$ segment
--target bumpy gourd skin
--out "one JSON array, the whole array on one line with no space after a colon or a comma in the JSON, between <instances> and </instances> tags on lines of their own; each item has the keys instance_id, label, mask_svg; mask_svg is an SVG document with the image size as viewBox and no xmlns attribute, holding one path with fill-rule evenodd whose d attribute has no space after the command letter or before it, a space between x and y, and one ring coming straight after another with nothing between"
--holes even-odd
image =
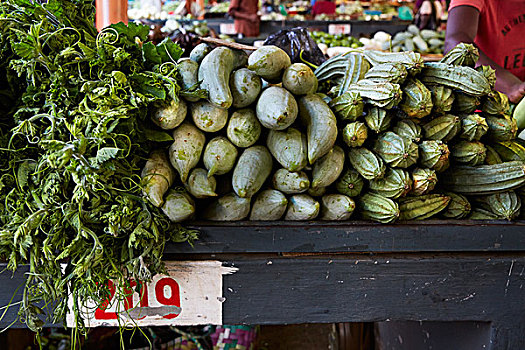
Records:
<instances>
[{"instance_id":1,"label":"bumpy gourd skin","mask_svg":"<svg viewBox=\"0 0 525 350\"><path fill-rule=\"evenodd\" d=\"M423 84L417 79L410 79L405 85L403 89L403 99L399 105L402 110L411 118L423 118L430 114L433 106L432 101L431 93L424 84Z\"/></svg>"},{"instance_id":2,"label":"bumpy gourd skin","mask_svg":"<svg viewBox=\"0 0 525 350\"><path fill-rule=\"evenodd\" d=\"M291 61L290 58L286 52L276 46L269 45L267 46L262 46L250 55L248 59L248 68L267 81L273 83L278 82L281 78L283 71L291 65Z\"/></svg>"},{"instance_id":3,"label":"bumpy gourd skin","mask_svg":"<svg viewBox=\"0 0 525 350\"><path fill-rule=\"evenodd\" d=\"M291 93L282 87L271 86L263 91L260 96L256 106L256 115L262 125L268 129L277 130L284 130L293 124L298 114L298 107L297 102Z\"/></svg>"},{"instance_id":4,"label":"bumpy gourd skin","mask_svg":"<svg viewBox=\"0 0 525 350\"><path fill-rule=\"evenodd\" d=\"M364 179L355 169L349 169L336 181L335 186L337 192L344 194L350 197L356 197L360 195L363 189L364 185Z\"/></svg>"},{"instance_id":5,"label":"bumpy gourd skin","mask_svg":"<svg viewBox=\"0 0 525 350\"><path fill-rule=\"evenodd\" d=\"M283 131L270 130L267 139L267 146L274 158L286 169L290 171L301 171L307 164L307 145L306 136L298 130L294 128L289 128Z\"/></svg>"},{"instance_id":6,"label":"bumpy gourd skin","mask_svg":"<svg viewBox=\"0 0 525 350\"><path fill-rule=\"evenodd\" d=\"M179 60L177 67L181 80L181 89L185 90L193 88L199 83L198 77L198 73L199 65L198 63L188 58L184 58ZM181 96L186 100L190 102L195 102L199 100L199 98L194 96Z\"/></svg>"},{"instance_id":7,"label":"bumpy gourd skin","mask_svg":"<svg viewBox=\"0 0 525 350\"><path fill-rule=\"evenodd\" d=\"M161 207L164 203L164 195L172 185L175 179L175 171L171 166L167 156L164 150L154 150L151 154L142 171L142 178L144 182L144 193L150 202L157 207Z\"/></svg>"},{"instance_id":8,"label":"bumpy gourd skin","mask_svg":"<svg viewBox=\"0 0 525 350\"><path fill-rule=\"evenodd\" d=\"M452 89L445 87L441 85L433 85L428 87L431 92L431 96L433 107L432 113L439 115L444 114L451 111L455 97Z\"/></svg>"},{"instance_id":9,"label":"bumpy gourd skin","mask_svg":"<svg viewBox=\"0 0 525 350\"><path fill-rule=\"evenodd\" d=\"M255 115L255 112L251 109L246 108L235 111L231 116L227 128L227 137L236 147L246 148L252 146L259 139L262 129L261 125Z\"/></svg>"},{"instance_id":10,"label":"bumpy gourd skin","mask_svg":"<svg viewBox=\"0 0 525 350\"><path fill-rule=\"evenodd\" d=\"M233 99L232 107L239 108L243 108L247 107L256 101L262 89L262 83L261 78L247 68L242 68L232 72L230 79L230 88Z\"/></svg>"},{"instance_id":11,"label":"bumpy gourd skin","mask_svg":"<svg viewBox=\"0 0 525 350\"><path fill-rule=\"evenodd\" d=\"M449 159L450 155L450 151L447 145L441 141L431 140L423 141L419 146L419 153L420 155L419 162L421 166L432 169L438 172L444 171L449 167L450 163Z\"/></svg>"},{"instance_id":12,"label":"bumpy gourd skin","mask_svg":"<svg viewBox=\"0 0 525 350\"><path fill-rule=\"evenodd\" d=\"M410 140L415 143L420 143L422 136L422 130L420 126L410 119L405 119L407 120L402 120L398 121L396 125L392 129L395 133Z\"/></svg>"},{"instance_id":13,"label":"bumpy gourd skin","mask_svg":"<svg viewBox=\"0 0 525 350\"><path fill-rule=\"evenodd\" d=\"M211 204L205 209L203 217L205 220L218 221L236 221L244 219L249 215L250 209L250 198L243 198L239 197L234 193L229 193L218 199Z\"/></svg>"},{"instance_id":14,"label":"bumpy gourd skin","mask_svg":"<svg viewBox=\"0 0 525 350\"><path fill-rule=\"evenodd\" d=\"M452 66L442 63L427 63L420 76L421 81L426 84L440 84L473 96L483 96L488 94L491 90L490 84L486 77L481 73L472 68L464 66Z\"/></svg>"},{"instance_id":15,"label":"bumpy gourd skin","mask_svg":"<svg viewBox=\"0 0 525 350\"><path fill-rule=\"evenodd\" d=\"M403 52L397 53L383 52L375 50L366 50L364 54L366 58L371 64L373 66L386 63L399 63L404 65L410 75L415 75L420 72L424 65L424 61L422 57L419 53L411 52Z\"/></svg>"},{"instance_id":16,"label":"bumpy gourd skin","mask_svg":"<svg viewBox=\"0 0 525 350\"><path fill-rule=\"evenodd\" d=\"M514 140L516 138L518 129L516 120L510 116L502 118L489 116L485 118L488 126L487 137L490 141L497 142Z\"/></svg>"},{"instance_id":17,"label":"bumpy gourd skin","mask_svg":"<svg viewBox=\"0 0 525 350\"><path fill-rule=\"evenodd\" d=\"M399 217L400 213L399 209L398 204L390 199L377 194L371 193L367 193L362 196L359 201L360 212L363 219L367 219L384 223L389 223L395 221Z\"/></svg>"},{"instance_id":18,"label":"bumpy gourd skin","mask_svg":"<svg viewBox=\"0 0 525 350\"><path fill-rule=\"evenodd\" d=\"M417 197L410 197L401 199L399 204L400 214L400 220L423 220L431 217L444 210L450 202L450 197L439 194L430 194Z\"/></svg>"},{"instance_id":19,"label":"bumpy gourd skin","mask_svg":"<svg viewBox=\"0 0 525 350\"><path fill-rule=\"evenodd\" d=\"M428 193L432 191L435 187L438 181L435 170L426 168L417 168L412 171L413 187L411 193L416 196L420 196Z\"/></svg>"},{"instance_id":20,"label":"bumpy gourd skin","mask_svg":"<svg viewBox=\"0 0 525 350\"><path fill-rule=\"evenodd\" d=\"M471 204L465 196L456 193L450 192L444 192L443 194L451 198L449 203L447 207L441 214L443 217L448 218L457 219L461 219L467 216L471 211Z\"/></svg>"},{"instance_id":21,"label":"bumpy gourd skin","mask_svg":"<svg viewBox=\"0 0 525 350\"><path fill-rule=\"evenodd\" d=\"M368 129L364 123L360 122L353 122L346 125L343 130L343 141L350 147L361 147L364 143L368 137Z\"/></svg>"},{"instance_id":22,"label":"bumpy gourd skin","mask_svg":"<svg viewBox=\"0 0 525 350\"><path fill-rule=\"evenodd\" d=\"M163 129L168 130L174 129L178 126L185 120L187 113L188 108L186 103L182 99L174 100L172 99L168 105L164 105L159 107L154 110L151 116L151 120L158 126Z\"/></svg>"},{"instance_id":23,"label":"bumpy gourd skin","mask_svg":"<svg viewBox=\"0 0 525 350\"><path fill-rule=\"evenodd\" d=\"M371 191L385 197L394 199L405 196L411 191L412 187L412 180L409 173L405 170L401 169L393 169L389 168L384 177L379 179L371 180L369 184L369 187Z\"/></svg>"},{"instance_id":24,"label":"bumpy gourd skin","mask_svg":"<svg viewBox=\"0 0 525 350\"><path fill-rule=\"evenodd\" d=\"M363 148L352 148L348 153L348 158L353 168L358 171L360 175L364 178L368 180L372 180L377 178L381 178L385 175L386 167L382 159L371 151L366 148L362 147Z\"/></svg>"},{"instance_id":25,"label":"bumpy gourd skin","mask_svg":"<svg viewBox=\"0 0 525 350\"><path fill-rule=\"evenodd\" d=\"M178 172L183 183L187 180L190 171L198 164L204 147L205 137L203 133L193 125L186 122L173 131L173 137L174 141L169 150L169 155L170 161L173 166Z\"/></svg>"},{"instance_id":26,"label":"bumpy gourd skin","mask_svg":"<svg viewBox=\"0 0 525 350\"><path fill-rule=\"evenodd\" d=\"M366 72L364 76L365 79L382 80L388 81L392 83L402 84L408 76L408 72L405 66L399 63L387 63L381 64L375 66Z\"/></svg>"},{"instance_id":27,"label":"bumpy gourd skin","mask_svg":"<svg viewBox=\"0 0 525 350\"><path fill-rule=\"evenodd\" d=\"M312 182L311 187L315 189L329 186L337 180L342 172L344 167L345 156L344 152L342 148L338 146L334 146L327 154L322 157L314 164L312 172Z\"/></svg>"},{"instance_id":28,"label":"bumpy gourd skin","mask_svg":"<svg viewBox=\"0 0 525 350\"><path fill-rule=\"evenodd\" d=\"M201 88L206 89L209 93L209 101L218 107L228 109L232 104L233 100L229 85L230 75L234 68L235 61L235 56L232 50L224 47L217 47L204 57L200 65L198 73L198 77L201 82Z\"/></svg>"},{"instance_id":29,"label":"bumpy gourd skin","mask_svg":"<svg viewBox=\"0 0 525 350\"><path fill-rule=\"evenodd\" d=\"M384 109L376 107L371 107L365 115L364 119L368 128L378 134L385 131L389 129L393 118L391 113Z\"/></svg>"},{"instance_id":30,"label":"bumpy gourd skin","mask_svg":"<svg viewBox=\"0 0 525 350\"><path fill-rule=\"evenodd\" d=\"M242 153L233 172L232 181L233 189L238 196L244 198L249 198L258 192L270 174L271 173L273 160L271 155L267 148L259 145L248 148Z\"/></svg>"},{"instance_id":31,"label":"bumpy gourd skin","mask_svg":"<svg viewBox=\"0 0 525 350\"><path fill-rule=\"evenodd\" d=\"M284 194L277 190L269 189L260 192L257 196L252 206L250 217L250 220L257 221L272 221L279 220L284 214L287 208L288 201Z\"/></svg>"},{"instance_id":32,"label":"bumpy gourd skin","mask_svg":"<svg viewBox=\"0 0 525 350\"><path fill-rule=\"evenodd\" d=\"M525 182L525 163L522 161L513 161L490 165L483 165L474 167L470 166L455 166L450 168L441 179L442 186L448 190L458 193L468 195L478 195L491 194L511 190L521 187Z\"/></svg>"},{"instance_id":33,"label":"bumpy gourd skin","mask_svg":"<svg viewBox=\"0 0 525 350\"><path fill-rule=\"evenodd\" d=\"M328 105L318 95L311 94L299 98L299 111L302 122L306 125L307 131L308 153L308 160L310 164L314 164L318 159L330 151L334 145L338 134L337 123L335 116Z\"/></svg>"},{"instance_id":34,"label":"bumpy gourd skin","mask_svg":"<svg viewBox=\"0 0 525 350\"><path fill-rule=\"evenodd\" d=\"M451 146L450 153L451 157L455 162L474 166L483 164L486 156L486 149L482 142L476 141L461 141Z\"/></svg>"}]
</instances>

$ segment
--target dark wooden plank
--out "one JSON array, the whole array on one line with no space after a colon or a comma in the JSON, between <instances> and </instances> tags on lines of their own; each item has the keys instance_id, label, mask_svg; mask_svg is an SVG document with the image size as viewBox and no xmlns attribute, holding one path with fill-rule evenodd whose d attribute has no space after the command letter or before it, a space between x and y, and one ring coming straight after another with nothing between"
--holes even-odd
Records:
<instances>
[{"instance_id":1,"label":"dark wooden plank","mask_svg":"<svg viewBox=\"0 0 525 350\"><path fill-rule=\"evenodd\" d=\"M225 276L223 293L226 299L223 312L225 324L274 324L397 321L470 321L491 322L494 328L492 334L493 349L514 349L525 348L524 332L525 328L525 254L498 254L489 255L476 254L469 256L458 254L454 256L439 254L382 255L377 257L366 257L362 255L341 255L295 258L267 258L244 256L229 258L223 264L237 267L239 272ZM0 274L0 305L7 305L17 287L23 284L25 278L22 269L15 274L5 271ZM14 319L18 306L10 308L0 325L4 327Z\"/></svg>"},{"instance_id":2,"label":"dark wooden plank","mask_svg":"<svg viewBox=\"0 0 525 350\"><path fill-rule=\"evenodd\" d=\"M19 304L22 298L22 294L26 279L25 274L29 269L26 267L21 267L15 272L6 270L6 264L0 264L0 307L2 308L0 311L0 317L3 313L3 317L0 320L0 329L4 328L12 324L13 327L23 327L23 323L17 322L17 316L20 305Z\"/></svg>"},{"instance_id":3,"label":"dark wooden plank","mask_svg":"<svg viewBox=\"0 0 525 350\"><path fill-rule=\"evenodd\" d=\"M525 314L525 257L475 257L459 258L449 257L398 259L390 257L372 258L335 256L328 258L233 260L228 263L240 269L235 274L224 277L224 323L268 324L318 322L370 322L391 320L408 321L480 321L497 323L501 329L501 339L514 339ZM525 348L525 337L521 342L519 348Z\"/></svg>"},{"instance_id":4,"label":"dark wooden plank","mask_svg":"<svg viewBox=\"0 0 525 350\"><path fill-rule=\"evenodd\" d=\"M521 251L525 251L525 222L505 222L439 221L432 221L385 225L359 221L322 223L318 222L273 222L195 223L190 226L201 231L201 235L193 249L186 244L171 244L166 247L166 254L221 253L259 253L292 252L448 252Z\"/></svg>"}]
</instances>

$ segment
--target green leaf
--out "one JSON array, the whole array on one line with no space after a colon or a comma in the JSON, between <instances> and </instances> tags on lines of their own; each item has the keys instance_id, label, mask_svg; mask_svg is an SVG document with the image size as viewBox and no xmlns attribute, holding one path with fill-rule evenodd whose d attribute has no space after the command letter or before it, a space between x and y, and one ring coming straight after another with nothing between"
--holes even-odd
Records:
<instances>
[{"instance_id":1,"label":"green leaf","mask_svg":"<svg viewBox=\"0 0 525 350\"><path fill-rule=\"evenodd\" d=\"M152 77L148 75L144 74L135 74L130 77L134 83L133 90L149 97L153 97L157 99L165 100L167 95L163 85L158 82Z\"/></svg>"},{"instance_id":2,"label":"green leaf","mask_svg":"<svg viewBox=\"0 0 525 350\"><path fill-rule=\"evenodd\" d=\"M173 42L168 38L167 38L157 45L157 51L161 58L163 63L167 62L171 62L176 63L178 59L182 56L183 52L182 48L177 44Z\"/></svg>"},{"instance_id":3,"label":"green leaf","mask_svg":"<svg viewBox=\"0 0 525 350\"><path fill-rule=\"evenodd\" d=\"M131 22L127 25L121 22L113 24L108 27L115 29L119 35L121 44L123 37L127 39L128 43L135 44L135 38L137 38L141 41L146 41L149 33L149 27L141 24L137 24L133 22Z\"/></svg>"},{"instance_id":4,"label":"green leaf","mask_svg":"<svg viewBox=\"0 0 525 350\"><path fill-rule=\"evenodd\" d=\"M21 58L29 59L37 57L38 53L34 46L28 43L24 42L20 42L12 45L13 49L17 55L18 54Z\"/></svg>"},{"instance_id":5,"label":"green leaf","mask_svg":"<svg viewBox=\"0 0 525 350\"><path fill-rule=\"evenodd\" d=\"M162 142L173 141L173 138L168 132L151 129L144 129L144 131L145 135L148 140L158 142Z\"/></svg>"},{"instance_id":6,"label":"green leaf","mask_svg":"<svg viewBox=\"0 0 525 350\"><path fill-rule=\"evenodd\" d=\"M110 147L105 147L98 150L95 161L97 164L101 164L107 161L116 157L118 153L119 149L118 148Z\"/></svg>"},{"instance_id":7,"label":"green leaf","mask_svg":"<svg viewBox=\"0 0 525 350\"><path fill-rule=\"evenodd\" d=\"M123 72L119 71L113 71L111 74L113 79L114 79L118 82L122 84L125 84L127 81L126 75Z\"/></svg>"},{"instance_id":8,"label":"green leaf","mask_svg":"<svg viewBox=\"0 0 525 350\"><path fill-rule=\"evenodd\" d=\"M22 188L28 185L30 175L32 175L34 171L35 172L37 165L35 161L31 160L26 160L20 165L17 171L17 178L19 186Z\"/></svg>"},{"instance_id":9,"label":"green leaf","mask_svg":"<svg viewBox=\"0 0 525 350\"><path fill-rule=\"evenodd\" d=\"M96 54L96 50L93 50L95 49L89 47L83 43L79 42L78 45L80 48L86 59L91 60L92 60L95 58Z\"/></svg>"},{"instance_id":10,"label":"green leaf","mask_svg":"<svg viewBox=\"0 0 525 350\"><path fill-rule=\"evenodd\" d=\"M50 12L54 14L57 18L61 18L64 12L64 7L63 7L61 2L56 0L50 0L45 4L45 8Z\"/></svg>"},{"instance_id":11,"label":"green leaf","mask_svg":"<svg viewBox=\"0 0 525 350\"><path fill-rule=\"evenodd\" d=\"M162 63L162 59L160 55L159 55L157 51L157 47L151 42L148 42L143 45L143 51L145 60L149 62L153 63L153 65Z\"/></svg>"}]
</instances>

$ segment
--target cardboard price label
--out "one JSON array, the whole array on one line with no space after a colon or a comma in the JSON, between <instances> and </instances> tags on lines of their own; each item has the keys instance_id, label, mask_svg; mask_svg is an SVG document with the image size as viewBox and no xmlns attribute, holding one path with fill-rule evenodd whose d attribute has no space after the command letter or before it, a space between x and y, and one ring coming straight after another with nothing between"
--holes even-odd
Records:
<instances>
[{"instance_id":1,"label":"cardboard price label","mask_svg":"<svg viewBox=\"0 0 525 350\"><path fill-rule=\"evenodd\" d=\"M220 34L233 35L237 34L236 30L235 29L234 23L221 23L219 27Z\"/></svg>"},{"instance_id":2,"label":"cardboard price label","mask_svg":"<svg viewBox=\"0 0 525 350\"><path fill-rule=\"evenodd\" d=\"M329 34L334 35L340 34L344 34L349 35L351 32L351 25L349 24L329 24L328 29Z\"/></svg>"},{"instance_id":3,"label":"cardboard price label","mask_svg":"<svg viewBox=\"0 0 525 350\"><path fill-rule=\"evenodd\" d=\"M109 298L100 305L95 305L91 300L79 301L81 305L81 314L87 327L128 325L147 326L180 325L222 324L222 304L224 300L222 293L222 275L236 272L235 268L223 267L220 261L188 261L186 262L173 262L165 263L169 274L155 276L149 284L137 286L137 281L132 280L125 286L118 286L112 281L100 288L107 288ZM66 319L68 327L75 327L74 317L71 312ZM69 304L71 310L73 305L74 299L70 297Z\"/></svg>"}]
</instances>

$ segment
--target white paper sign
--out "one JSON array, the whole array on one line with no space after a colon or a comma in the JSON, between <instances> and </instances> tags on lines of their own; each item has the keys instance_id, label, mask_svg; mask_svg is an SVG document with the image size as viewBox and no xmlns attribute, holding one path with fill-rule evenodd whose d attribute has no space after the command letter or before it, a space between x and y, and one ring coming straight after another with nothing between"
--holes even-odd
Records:
<instances>
[{"instance_id":1,"label":"white paper sign","mask_svg":"<svg viewBox=\"0 0 525 350\"><path fill-rule=\"evenodd\" d=\"M235 29L234 23L221 23L219 27L220 34L233 35L237 34L236 30Z\"/></svg>"},{"instance_id":2,"label":"white paper sign","mask_svg":"<svg viewBox=\"0 0 525 350\"><path fill-rule=\"evenodd\" d=\"M328 29L329 34L333 35L340 34L344 34L349 35L351 32L351 25L349 24L329 24Z\"/></svg>"},{"instance_id":3,"label":"white paper sign","mask_svg":"<svg viewBox=\"0 0 525 350\"><path fill-rule=\"evenodd\" d=\"M82 314L87 327L128 325L147 326L181 325L222 324L222 305L225 300L222 295L222 279L224 274L234 273L237 269L233 268L223 267L221 261L183 261L179 262L166 262L168 275L156 275L146 287L141 289L141 295L135 291L136 282L130 281L130 288L117 288L112 281L108 286L112 299L99 306L90 301L85 302L82 308ZM68 327L75 327L74 315L69 313L66 319ZM70 311L74 303L71 296L69 301Z\"/></svg>"}]
</instances>

